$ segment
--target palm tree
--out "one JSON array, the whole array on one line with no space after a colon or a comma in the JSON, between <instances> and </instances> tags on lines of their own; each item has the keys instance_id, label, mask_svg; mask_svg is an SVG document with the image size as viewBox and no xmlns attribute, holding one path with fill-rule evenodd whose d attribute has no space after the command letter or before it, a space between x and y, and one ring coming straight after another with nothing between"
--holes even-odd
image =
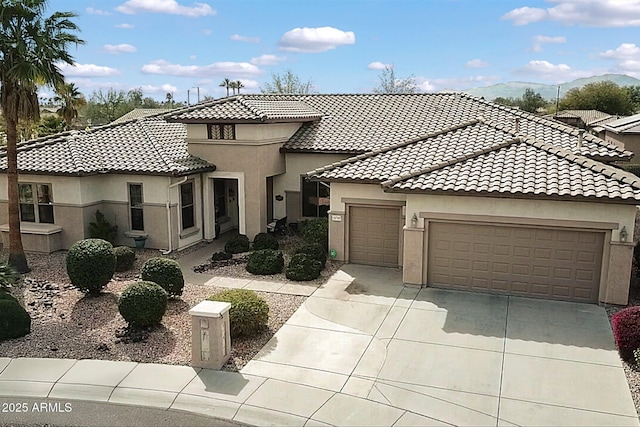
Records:
<instances>
[{"instance_id":1,"label":"palm tree","mask_svg":"<svg viewBox=\"0 0 640 427\"><path fill-rule=\"evenodd\" d=\"M57 112L60 117L64 120L67 129L70 129L74 120L78 117L78 109L87 103L83 95L79 91L73 82L68 84L62 83L56 90L56 96L53 100L61 105Z\"/></svg>"},{"instance_id":2,"label":"palm tree","mask_svg":"<svg viewBox=\"0 0 640 427\"><path fill-rule=\"evenodd\" d=\"M230 86L233 92L233 96L234 94L235 96L237 87L237 83L236 81L232 81L229 86Z\"/></svg>"},{"instance_id":3,"label":"palm tree","mask_svg":"<svg viewBox=\"0 0 640 427\"><path fill-rule=\"evenodd\" d=\"M245 87L241 81L239 80L235 82L235 85L238 92L239 95L240 93L240 89Z\"/></svg>"},{"instance_id":4,"label":"palm tree","mask_svg":"<svg viewBox=\"0 0 640 427\"><path fill-rule=\"evenodd\" d=\"M73 64L73 58L67 51L70 44L80 44L84 42L71 33L78 30L77 25L70 20L76 14L69 12L55 12L46 19L43 15L47 6L47 0L3 0L0 13L0 102L6 126L7 142L6 146L9 226L9 254L8 263L21 273L29 271L21 239L18 197L17 142L17 128L19 120L39 119L39 107L37 93L39 84L58 88L64 81L64 77L56 64L62 63Z\"/></svg>"},{"instance_id":5,"label":"palm tree","mask_svg":"<svg viewBox=\"0 0 640 427\"><path fill-rule=\"evenodd\" d=\"M226 88L227 98L229 95L229 90L232 86L232 83L230 79L229 78L225 78L219 85L220 87L224 87Z\"/></svg>"}]
</instances>

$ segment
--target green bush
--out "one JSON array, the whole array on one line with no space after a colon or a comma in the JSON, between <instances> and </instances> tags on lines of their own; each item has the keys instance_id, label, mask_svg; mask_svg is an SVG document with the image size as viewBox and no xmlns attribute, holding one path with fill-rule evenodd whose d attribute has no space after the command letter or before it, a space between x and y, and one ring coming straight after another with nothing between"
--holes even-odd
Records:
<instances>
[{"instance_id":1,"label":"green bush","mask_svg":"<svg viewBox=\"0 0 640 427\"><path fill-rule=\"evenodd\" d=\"M118 302L118 309L123 318L133 327L145 327L160 323L167 307L168 296L166 291L162 287L155 283L146 281L139 281L128 286L122 293Z\"/></svg>"},{"instance_id":2,"label":"green bush","mask_svg":"<svg viewBox=\"0 0 640 427\"><path fill-rule=\"evenodd\" d=\"M158 284L167 292L169 296L181 296L184 286L184 278L179 264L177 261L167 258L155 257L147 260L143 265L141 271L141 279L144 281L150 281Z\"/></svg>"},{"instance_id":3,"label":"green bush","mask_svg":"<svg viewBox=\"0 0 640 427\"><path fill-rule=\"evenodd\" d=\"M284 264L283 252L270 249L265 249L263 250L255 251L250 254L247 261L246 269L249 273L257 275L270 275L279 273L282 271Z\"/></svg>"},{"instance_id":4,"label":"green bush","mask_svg":"<svg viewBox=\"0 0 640 427\"><path fill-rule=\"evenodd\" d=\"M328 219L324 217L322 218L316 218L304 221L301 228L301 233L303 240L307 243L317 243L321 245L326 252L328 249Z\"/></svg>"},{"instance_id":5,"label":"green bush","mask_svg":"<svg viewBox=\"0 0 640 427\"><path fill-rule=\"evenodd\" d=\"M253 249L256 250L268 249L279 250L279 244L275 236L271 234L265 233L260 233L255 236L253 244Z\"/></svg>"},{"instance_id":6,"label":"green bush","mask_svg":"<svg viewBox=\"0 0 640 427\"><path fill-rule=\"evenodd\" d=\"M232 259L233 255L231 253L227 252L216 252L211 256L211 261L220 261Z\"/></svg>"},{"instance_id":7,"label":"green bush","mask_svg":"<svg viewBox=\"0 0 640 427\"><path fill-rule=\"evenodd\" d=\"M321 268L325 268L327 258L327 254L324 248L318 243L305 243L294 251L294 254L305 254L321 263Z\"/></svg>"},{"instance_id":8,"label":"green bush","mask_svg":"<svg viewBox=\"0 0 640 427\"><path fill-rule=\"evenodd\" d=\"M9 266L10 265L4 263L0 263L0 289L7 289L11 287L16 284L20 280L20 276L13 267Z\"/></svg>"},{"instance_id":9,"label":"green bush","mask_svg":"<svg viewBox=\"0 0 640 427\"><path fill-rule=\"evenodd\" d=\"M285 271L286 277L291 280L300 281L307 281L315 279L320 276L322 266L320 262L309 255L302 253L298 253L293 256Z\"/></svg>"},{"instance_id":10,"label":"green bush","mask_svg":"<svg viewBox=\"0 0 640 427\"><path fill-rule=\"evenodd\" d=\"M115 271L116 261L116 256L111 243L101 239L85 239L77 242L71 247L66 257L66 270L72 284L81 291L93 295L97 295L111 279Z\"/></svg>"},{"instance_id":11,"label":"green bush","mask_svg":"<svg viewBox=\"0 0 640 427\"><path fill-rule=\"evenodd\" d=\"M249 251L250 246L248 237L245 235L239 234L241 235L234 236L229 239L225 245L224 251L233 254L235 254Z\"/></svg>"},{"instance_id":12,"label":"green bush","mask_svg":"<svg viewBox=\"0 0 640 427\"><path fill-rule=\"evenodd\" d=\"M102 239L107 241L113 245L115 241L117 234L117 229L118 227L114 225L112 226L109 221L105 218L104 214L97 210L95 214L96 219L94 222L90 222L89 227L89 233L91 238Z\"/></svg>"},{"instance_id":13,"label":"green bush","mask_svg":"<svg viewBox=\"0 0 640 427\"><path fill-rule=\"evenodd\" d=\"M131 248L124 246L114 247L114 252L116 256L116 264L115 271L121 272L129 270L133 268L133 265L136 258L135 251Z\"/></svg>"},{"instance_id":14,"label":"green bush","mask_svg":"<svg viewBox=\"0 0 640 427\"><path fill-rule=\"evenodd\" d=\"M2 289L0 289L0 300L9 300L18 303L17 299L14 296Z\"/></svg>"},{"instance_id":15,"label":"green bush","mask_svg":"<svg viewBox=\"0 0 640 427\"><path fill-rule=\"evenodd\" d=\"M231 304L230 312L230 333L231 337L248 336L254 335L261 332L266 326L268 319L269 305L254 292L250 290L240 289L229 289L211 296L207 300L227 302Z\"/></svg>"},{"instance_id":16,"label":"green bush","mask_svg":"<svg viewBox=\"0 0 640 427\"><path fill-rule=\"evenodd\" d=\"M0 341L21 337L30 333L31 319L29 315L23 307L16 301L12 299L4 299L0 298Z\"/></svg>"}]
</instances>

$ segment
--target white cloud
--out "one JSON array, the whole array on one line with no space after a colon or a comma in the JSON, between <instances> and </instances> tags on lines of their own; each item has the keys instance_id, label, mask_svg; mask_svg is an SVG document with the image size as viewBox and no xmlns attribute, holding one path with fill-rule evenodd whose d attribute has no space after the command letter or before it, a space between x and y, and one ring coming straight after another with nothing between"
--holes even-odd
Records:
<instances>
[{"instance_id":1,"label":"white cloud","mask_svg":"<svg viewBox=\"0 0 640 427\"><path fill-rule=\"evenodd\" d=\"M189 58L190 60L194 60L198 58L197 57L196 55L190 55Z\"/></svg>"},{"instance_id":2,"label":"white cloud","mask_svg":"<svg viewBox=\"0 0 640 427\"><path fill-rule=\"evenodd\" d=\"M276 65L280 62L284 61L287 58L270 54L263 54L262 56L256 57L251 58L250 63L256 65L268 66L272 65Z\"/></svg>"},{"instance_id":3,"label":"white cloud","mask_svg":"<svg viewBox=\"0 0 640 427\"><path fill-rule=\"evenodd\" d=\"M566 38L561 36L556 36L556 37L541 35L535 35L532 40L533 44L532 49L535 52L542 52L542 45L546 43L551 43L555 44L566 43Z\"/></svg>"},{"instance_id":4,"label":"white cloud","mask_svg":"<svg viewBox=\"0 0 640 427\"><path fill-rule=\"evenodd\" d=\"M520 74L534 76L537 78L557 82L566 82L577 78L588 77L598 73L598 71L593 70L589 71L585 70L578 70L572 69L568 64L554 64L545 60L533 60L528 62L525 66L515 70L515 74Z\"/></svg>"},{"instance_id":5,"label":"white cloud","mask_svg":"<svg viewBox=\"0 0 640 427\"><path fill-rule=\"evenodd\" d=\"M208 36L212 34L214 32L210 29L203 29L202 32L205 36Z\"/></svg>"},{"instance_id":6,"label":"white cloud","mask_svg":"<svg viewBox=\"0 0 640 427\"><path fill-rule=\"evenodd\" d=\"M116 45L106 44L103 46L103 50L107 52L112 54L127 53L133 53L137 52L137 48L134 46L130 44L122 44Z\"/></svg>"},{"instance_id":7,"label":"white cloud","mask_svg":"<svg viewBox=\"0 0 640 427\"><path fill-rule=\"evenodd\" d=\"M98 9L96 9L92 7L87 7L86 10L87 13L90 14L98 15L103 16L112 15L109 12Z\"/></svg>"},{"instance_id":8,"label":"white cloud","mask_svg":"<svg viewBox=\"0 0 640 427\"><path fill-rule=\"evenodd\" d=\"M238 41L250 43L258 43L260 42L260 38L258 37L244 36L238 34L234 34L230 36L230 39L234 41Z\"/></svg>"},{"instance_id":9,"label":"white cloud","mask_svg":"<svg viewBox=\"0 0 640 427\"><path fill-rule=\"evenodd\" d=\"M64 63L59 63L57 66L65 77L102 77L120 75L120 71L114 68L92 64L81 64L75 63L71 65Z\"/></svg>"},{"instance_id":10,"label":"white cloud","mask_svg":"<svg viewBox=\"0 0 640 427\"><path fill-rule=\"evenodd\" d=\"M175 0L129 0L116 8L117 11L127 14L135 14L141 12L163 13L168 14L181 15L191 17L197 17L211 15L215 15L216 11L208 4L195 2L192 7L181 5Z\"/></svg>"},{"instance_id":11,"label":"white cloud","mask_svg":"<svg viewBox=\"0 0 640 427\"><path fill-rule=\"evenodd\" d=\"M179 90L176 86L167 83L159 86L155 85L142 85L141 88L145 94L150 93L163 93L165 94L169 92L169 93L173 93Z\"/></svg>"},{"instance_id":12,"label":"white cloud","mask_svg":"<svg viewBox=\"0 0 640 427\"><path fill-rule=\"evenodd\" d=\"M599 56L603 58L614 59L640 59L640 48L633 43L623 43L614 50L608 50L599 54Z\"/></svg>"},{"instance_id":13,"label":"white cloud","mask_svg":"<svg viewBox=\"0 0 640 427\"><path fill-rule=\"evenodd\" d=\"M469 61L465 64L466 69L467 68L484 68L489 66L488 62L484 61L480 59L476 58Z\"/></svg>"},{"instance_id":14,"label":"white cloud","mask_svg":"<svg viewBox=\"0 0 640 427\"><path fill-rule=\"evenodd\" d=\"M116 24L115 26L116 28L127 29L132 29L135 27L132 24L124 23L120 24Z\"/></svg>"},{"instance_id":15,"label":"white cloud","mask_svg":"<svg viewBox=\"0 0 640 427\"><path fill-rule=\"evenodd\" d=\"M141 71L146 74L153 74L168 75L186 77L211 77L212 75L221 76L228 76L241 77L254 76L264 73L256 66L246 62L216 62L205 66L172 64L164 60L156 60L144 65Z\"/></svg>"},{"instance_id":16,"label":"white cloud","mask_svg":"<svg viewBox=\"0 0 640 427\"><path fill-rule=\"evenodd\" d=\"M416 77L415 79L420 89L426 92L434 92L444 90L462 90L479 86L486 86L497 82L500 80L500 76L491 75L476 75L476 76L445 78L441 78L427 79L423 77Z\"/></svg>"},{"instance_id":17,"label":"white cloud","mask_svg":"<svg viewBox=\"0 0 640 427\"><path fill-rule=\"evenodd\" d=\"M375 61L368 64L367 68L370 70L384 70L387 68L392 67L392 64L389 64L383 63L379 61Z\"/></svg>"},{"instance_id":18,"label":"white cloud","mask_svg":"<svg viewBox=\"0 0 640 427\"><path fill-rule=\"evenodd\" d=\"M640 0L545 0L556 5L550 8L524 7L514 9L502 16L501 20L512 20L514 25L525 25L536 22L547 21L556 21L566 25L580 25L590 27L621 27L640 26Z\"/></svg>"},{"instance_id":19,"label":"white cloud","mask_svg":"<svg viewBox=\"0 0 640 427\"><path fill-rule=\"evenodd\" d=\"M309 53L318 53L333 49L342 45L346 45L355 44L355 34L350 31L343 31L332 27L306 28L295 28L285 33L281 38L278 44L281 50L287 51Z\"/></svg>"}]
</instances>

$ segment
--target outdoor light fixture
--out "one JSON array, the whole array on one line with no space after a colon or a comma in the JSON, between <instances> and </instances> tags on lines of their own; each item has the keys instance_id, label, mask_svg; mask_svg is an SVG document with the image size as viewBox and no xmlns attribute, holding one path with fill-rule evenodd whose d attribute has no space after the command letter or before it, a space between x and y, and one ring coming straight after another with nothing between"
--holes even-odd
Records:
<instances>
[{"instance_id":1,"label":"outdoor light fixture","mask_svg":"<svg viewBox=\"0 0 640 427\"><path fill-rule=\"evenodd\" d=\"M418 219L415 213L414 213L410 221L412 229L413 228L417 228Z\"/></svg>"},{"instance_id":2,"label":"outdoor light fixture","mask_svg":"<svg viewBox=\"0 0 640 427\"><path fill-rule=\"evenodd\" d=\"M620 231L620 241L622 242L626 242L627 240L628 234L625 226L623 226L623 227Z\"/></svg>"}]
</instances>

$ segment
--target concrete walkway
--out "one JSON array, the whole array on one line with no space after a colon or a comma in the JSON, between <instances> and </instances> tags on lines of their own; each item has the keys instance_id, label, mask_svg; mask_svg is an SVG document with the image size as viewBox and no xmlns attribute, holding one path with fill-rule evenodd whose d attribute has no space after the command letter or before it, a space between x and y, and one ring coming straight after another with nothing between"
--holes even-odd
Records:
<instances>
[{"instance_id":1,"label":"concrete walkway","mask_svg":"<svg viewBox=\"0 0 640 427\"><path fill-rule=\"evenodd\" d=\"M334 426L541 425L640 425L620 361L615 350L605 309L597 306L439 290L403 287L399 270L348 265L317 289L251 362L239 373L194 369L190 367L89 360L33 359L0 359L0 396L62 399L120 403L177 410L224 418L254 425Z\"/></svg>"}]
</instances>

